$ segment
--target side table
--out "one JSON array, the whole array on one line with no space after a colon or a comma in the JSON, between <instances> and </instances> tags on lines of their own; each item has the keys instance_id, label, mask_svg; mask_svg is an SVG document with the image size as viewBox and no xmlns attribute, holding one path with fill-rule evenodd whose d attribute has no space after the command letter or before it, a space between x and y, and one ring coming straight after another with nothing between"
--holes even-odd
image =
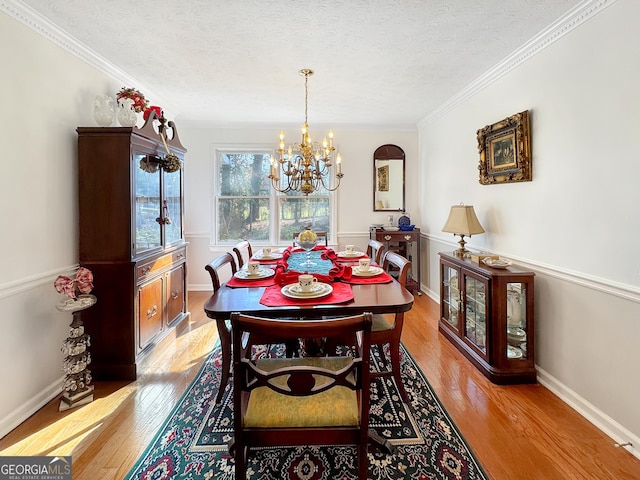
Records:
<instances>
[{"instance_id":1,"label":"side table","mask_svg":"<svg viewBox=\"0 0 640 480\"><path fill-rule=\"evenodd\" d=\"M385 246L385 250L391 250L396 252L408 259L412 262L407 282L407 289L418 295L422 294L420 287L421 283L420 272L420 229L418 228L409 231L395 230L391 231L376 227L370 227L370 238L382 242Z\"/></svg>"}]
</instances>

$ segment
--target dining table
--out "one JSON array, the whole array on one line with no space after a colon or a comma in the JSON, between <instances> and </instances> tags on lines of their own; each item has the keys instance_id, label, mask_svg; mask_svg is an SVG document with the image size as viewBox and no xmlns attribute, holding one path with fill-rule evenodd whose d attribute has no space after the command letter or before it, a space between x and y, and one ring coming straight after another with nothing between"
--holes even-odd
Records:
<instances>
[{"instance_id":1,"label":"dining table","mask_svg":"<svg viewBox=\"0 0 640 480\"><path fill-rule=\"evenodd\" d=\"M253 256L268 270L276 271L270 278L249 279L247 275L238 275L221 286L204 304L205 313L209 318L223 322L229 319L232 312L269 318L319 318L325 316L347 316L370 312L374 314L399 313L408 311L413 307L414 296L385 271L379 281L373 276L360 277L350 274L357 268L357 260L367 255L363 252L357 252L352 256L348 256L342 252L335 252L329 247L316 247L313 258L319 265L316 269L296 266L293 261L297 256L299 266L307 253L301 249L289 247L283 254L275 253L273 259L262 259L259 254ZM297 281L296 276L303 273L310 273L324 280L331 277L327 282L334 288L331 294L318 298L292 298L283 294L282 290L292 281ZM341 292L345 295L333 295ZM371 268L378 267L373 263ZM336 274L331 278L332 271Z\"/></svg>"}]
</instances>

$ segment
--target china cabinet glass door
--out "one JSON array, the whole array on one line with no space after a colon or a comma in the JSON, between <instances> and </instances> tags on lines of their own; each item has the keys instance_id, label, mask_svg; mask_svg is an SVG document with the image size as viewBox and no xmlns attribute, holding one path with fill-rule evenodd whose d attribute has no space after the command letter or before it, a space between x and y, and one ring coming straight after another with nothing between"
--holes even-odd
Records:
<instances>
[{"instance_id":1,"label":"china cabinet glass door","mask_svg":"<svg viewBox=\"0 0 640 480\"><path fill-rule=\"evenodd\" d=\"M474 345L477 349L486 355L487 322L486 324L487 314L486 289L485 282L477 279L468 275L464 275L465 295L465 316L464 335L467 341Z\"/></svg>"},{"instance_id":2,"label":"china cabinet glass door","mask_svg":"<svg viewBox=\"0 0 640 480\"><path fill-rule=\"evenodd\" d=\"M443 303L442 314L443 318L454 328L457 330L459 319L459 311L461 304L460 292L459 288L458 279L459 278L458 271L446 265L442 265L443 284L442 299Z\"/></svg>"},{"instance_id":3,"label":"china cabinet glass door","mask_svg":"<svg viewBox=\"0 0 640 480\"><path fill-rule=\"evenodd\" d=\"M164 172L164 188L163 215L165 231L165 244L168 245L182 240L182 235L181 184L181 177L182 169L171 173Z\"/></svg>"},{"instance_id":4,"label":"china cabinet glass door","mask_svg":"<svg viewBox=\"0 0 640 480\"><path fill-rule=\"evenodd\" d=\"M160 179L161 170L157 163L145 163L146 155L136 154L134 158L134 180L135 210L134 214L135 240L135 255L137 256L146 251L161 248L161 226L158 220L161 212Z\"/></svg>"},{"instance_id":5,"label":"china cabinet glass door","mask_svg":"<svg viewBox=\"0 0 640 480\"><path fill-rule=\"evenodd\" d=\"M527 299L526 284L509 282L507 285L507 341L508 343L506 353L508 359L526 359L528 350L527 333Z\"/></svg>"}]
</instances>

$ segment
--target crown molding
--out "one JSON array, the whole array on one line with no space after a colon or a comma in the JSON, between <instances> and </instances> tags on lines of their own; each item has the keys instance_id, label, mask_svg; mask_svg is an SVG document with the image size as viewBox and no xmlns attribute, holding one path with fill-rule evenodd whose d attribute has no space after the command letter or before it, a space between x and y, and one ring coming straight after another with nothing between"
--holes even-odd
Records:
<instances>
[{"instance_id":1,"label":"crown molding","mask_svg":"<svg viewBox=\"0 0 640 480\"><path fill-rule=\"evenodd\" d=\"M618 0L585 0L502 61L448 100L432 113L418 122L416 128L421 128L431 123L522 64L536 54L617 1ZM124 85L130 84L144 86L136 80L95 52L79 42L62 29L48 20L33 9L17 0L0 0L0 10L109 77ZM228 128L239 127L250 127L254 125L240 124L213 125L211 126ZM414 130L415 126L402 125L393 127L394 130ZM373 129L386 127L376 125Z\"/></svg>"},{"instance_id":2,"label":"crown molding","mask_svg":"<svg viewBox=\"0 0 640 480\"><path fill-rule=\"evenodd\" d=\"M491 69L486 72L477 79L447 101L432 113L418 122L418 128L424 127L446 114L454 108L516 68L574 29L593 17L618 0L585 0L530 40Z\"/></svg>"},{"instance_id":3,"label":"crown molding","mask_svg":"<svg viewBox=\"0 0 640 480\"><path fill-rule=\"evenodd\" d=\"M106 59L79 42L62 29L48 20L30 7L16 0L0 0L0 9L15 19L47 39L101 72L124 84L136 84L137 82L131 77L106 60Z\"/></svg>"},{"instance_id":4,"label":"crown molding","mask_svg":"<svg viewBox=\"0 0 640 480\"><path fill-rule=\"evenodd\" d=\"M141 82L126 73L98 54L81 43L61 28L30 7L17 0L0 0L0 10L79 59L122 85L139 85L141 89L152 94ZM173 106L167 101L163 101L162 105ZM157 98L163 99L157 95L152 95Z\"/></svg>"}]
</instances>

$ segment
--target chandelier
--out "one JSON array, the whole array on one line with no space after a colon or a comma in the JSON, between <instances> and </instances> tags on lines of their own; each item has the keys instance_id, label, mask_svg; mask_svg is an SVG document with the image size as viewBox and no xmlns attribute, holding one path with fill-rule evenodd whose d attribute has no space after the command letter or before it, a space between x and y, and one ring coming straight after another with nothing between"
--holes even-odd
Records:
<instances>
[{"instance_id":1,"label":"chandelier","mask_svg":"<svg viewBox=\"0 0 640 480\"><path fill-rule=\"evenodd\" d=\"M274 189L282 193L293 191L299 191L306 196L321 188L332 191L337 189L343 176L341 169L341 157L339 153L335 156L336 185L331 189L330 175L334 160L335 148L333 144L333 131L329 129L328 138L323 139L322 143L312 141L309 133L308 122L308 79L314 72L309 69L304 69L299 72L305 79L305 120L303 125L301 142L297 142L285 147L284 132L280 131L279 138L278 159L271 156L270 160L271 166L269 178Z\"/></svg>"}]
</instances>

